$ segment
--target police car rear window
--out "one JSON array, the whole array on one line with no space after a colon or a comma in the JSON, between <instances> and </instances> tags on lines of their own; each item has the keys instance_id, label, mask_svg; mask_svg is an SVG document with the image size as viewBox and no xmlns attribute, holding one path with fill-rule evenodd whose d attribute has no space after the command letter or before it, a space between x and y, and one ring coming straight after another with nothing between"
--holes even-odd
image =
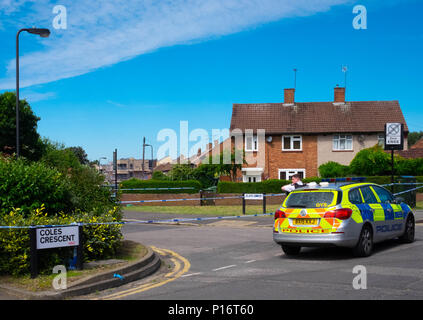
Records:
<instances>
[{"instance_id":1,"label":"police car rear window","mask_svg":"<svg viewBox=\"0 0 423 320\"><path fill-rule=\"evenodd\" d=\"M309 192L294 192L290 193L284 205L289 208L325 208L331 206L334 200L336 192L331 191L319 192L307 191Z\"/></svg>"}]
</instances>

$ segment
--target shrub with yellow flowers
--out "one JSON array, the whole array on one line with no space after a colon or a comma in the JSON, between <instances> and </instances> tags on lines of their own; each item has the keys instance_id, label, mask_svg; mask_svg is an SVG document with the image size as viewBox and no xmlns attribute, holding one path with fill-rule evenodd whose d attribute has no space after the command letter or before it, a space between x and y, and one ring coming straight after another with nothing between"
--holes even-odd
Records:
<instances>
[{"instance_id":1,"label":"shrub with yellow flowers","mask_svg":"<svg viewBox=\"0 0 423 320\"><path fill-rule=\"evenodd\" d=\"M30 269L30 249L29 228L16 228L19 227L26 227L40 225L65 225L73 223L83 223L83 244L84 262L100 259L112 258L121 244L122 237L120 220L121 216L120 208L116 207L100 215L93 213L76 212L72 214L64 213L60 213L53 216L46 213L45 206L42 204L39 208L31 210L29 215L20 214L21 208L16 208L12 210L7 214L0 215L0 225L12 227L7 229L0 229L0 274L20 275L29 273ZM56 265L61 264L67 265L73 254L73 248L66 247L64 248L59 248L39 250L39 267L40 273L51 273L52 268Z\"/></svg>"}]
</instances>

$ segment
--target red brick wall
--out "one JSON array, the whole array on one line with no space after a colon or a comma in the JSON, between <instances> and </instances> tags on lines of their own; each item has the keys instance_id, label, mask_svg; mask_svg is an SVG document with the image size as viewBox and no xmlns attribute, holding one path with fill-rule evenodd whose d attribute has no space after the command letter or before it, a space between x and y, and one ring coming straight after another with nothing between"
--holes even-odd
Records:
<instances>
[{"instance_id":1,"label":"red brick wall","mask_svg":"<svg viewBox=\"0 0 423 320\"><path fill-rule=\"evenodd\" d=\"M314 177L318 175L317 168L317 136L312 136L302 135L302 151L282 151L282 135L278 136L273 136L273 139L271 143L266 142L267 146L266 168L264 174L266 176L270 179L279 179L278 174L278 169L306 169L306 177Z\"/></svg>"},{"instance_id":2,"label":"red brick wall","mask_svg":"<svg viewBox=\"0 0 423 320\"><path fill-rule=\"evenodd\" d=\"M132 203L132 205L141 206L196 206L200 205L199 194L123 194L121 201L130 201L153 200L176 199L188 198L186 199L198 198L198 200L179 201L159 202L137 203ZM214 201L215 205L223 206L226 205L242 205L242 198L236 198L232 199L220 199ZM272 197L266 197L266 204L270 205L275 204L282 204L283 200L286 196L276 196ZM257 200L247 200L247 205L261 205L263 201ZM217 194L211 197L225 197L240 196L240 194Z\"/></svg>"}]
</instances>

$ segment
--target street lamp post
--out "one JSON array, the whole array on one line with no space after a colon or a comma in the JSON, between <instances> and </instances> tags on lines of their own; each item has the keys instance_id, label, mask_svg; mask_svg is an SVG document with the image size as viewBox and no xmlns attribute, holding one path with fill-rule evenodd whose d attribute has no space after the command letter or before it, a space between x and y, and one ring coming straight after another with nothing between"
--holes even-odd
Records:
<instances>
[{"instance_id":1,"label":"street lamp post","mask_svg":"<svg viewBox=\"0 0 423 320\"><path fill-rule=\"evenodd\" d=\"M143 149L142 166L142 174L143 180L145 176L144 175L144 163L145 147L147 146L151 147L151 159L153 163L153 146L149 144L146 144L145 142L145 138L144 136L143 143Z\"/></svg>"},{"instance_id":2,"label":"street lamp post","mask_svg":"<svg viewBox=\"0 0 423 320\"><path fill-rule=\"evenodd\" d=\"M99 168L99 173L102 173L101 166L101 160L103 159L107 160L107 157L102 157L98 159L100 160L98 162Z\"/></svg>"},{"instance_id":3,"label":"street lamp post","mask_svg":"<svg viewBox=\"0 0 423 320\"><path fill-rule=\"evenodd\" d=\"M25 31L32 34L37 34L42 37L47 38L50 34L50 33L49 29L29 28L24 28L26 29L21 29L17 32L16 39L16 157L19 158L20 154L20 147L19 124L19 34L24 31Z\"/></svg>"}]
</instances>

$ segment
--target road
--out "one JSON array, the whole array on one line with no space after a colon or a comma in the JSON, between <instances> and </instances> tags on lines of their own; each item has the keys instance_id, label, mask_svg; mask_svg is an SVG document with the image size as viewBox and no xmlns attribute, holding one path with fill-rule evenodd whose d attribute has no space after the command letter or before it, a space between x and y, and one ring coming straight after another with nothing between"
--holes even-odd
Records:
<instances>
[{"instance_id":1,"label":"road","mask_svg":"<svg viewBox=\"0 0 423 320\"><path fill-rule=\"evenodd\" d=\"M122 227L125 239L136 241L154 247L161 254L165 262L160 274L116 289L107 290L90 297L95 299L156 300L207 300L246 299L250 300L313 299L423 299L423 224L419 223L416 227L416 241L411 244L400 244L395 240L376 245L374 254L367 258L354 258L349 249L335 248L303 248L300 256L293 258L286 257L272 239L272 217L252 217L232 220L217 220L179 225L137 224L129 224ZM367 288L358 290L353 288L353 279L359 275L352 270L359 265L366 267ZM124 214L127 219L149 219L148 214L128 213ZM423 218L423 212L419 212L418 219Z\"/></svg>"}]
</instances>

